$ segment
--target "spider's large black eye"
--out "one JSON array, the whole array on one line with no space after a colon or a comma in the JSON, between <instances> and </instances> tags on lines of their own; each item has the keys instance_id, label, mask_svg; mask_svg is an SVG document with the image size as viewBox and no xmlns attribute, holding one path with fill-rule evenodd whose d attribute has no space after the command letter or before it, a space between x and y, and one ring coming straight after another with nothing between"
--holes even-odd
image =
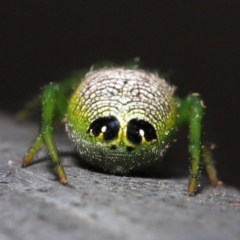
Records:
<instances>
[{"instance_id":1,"label":"spider's large black eye","mask_svg":"<svg viewBox=\"0 0 240 240\"><path fill-rule=\"evenodd\" d=\"M156 132L153 126L148 122L144 120L133 119L129 121L127 125L127 138L132 142L136 144L140 144L142 140L142 137L145 137L146 141L150 141L157 138Z\"/></svg>"},{"instance_id":2,"label":"spider's large black eye","mask_svg":"<svg viewBox=\"0 0 240 240\"><path fill-rule=\"evenodd\" d=\"M93 134L95 137L99 135L101 133L103 133L104 139L105 140L107 141L115 139L117 137L120 127L119 121L114 117L112 116L108 116L110 117L101 117L95 120L91 123L89 128L87 131L87 133Z\"/></svg>"}]
</instances>

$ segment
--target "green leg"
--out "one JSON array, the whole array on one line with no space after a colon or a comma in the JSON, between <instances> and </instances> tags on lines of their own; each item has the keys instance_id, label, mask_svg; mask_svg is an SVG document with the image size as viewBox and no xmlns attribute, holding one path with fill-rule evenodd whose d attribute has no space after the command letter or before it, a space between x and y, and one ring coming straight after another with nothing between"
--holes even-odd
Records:
<instances>
[{"instance_id":1,"label":"green leg","mask_svg":"<svg viewBox=\"0 0 240 240\"><path fill-rule=\"evenodd\" d=\"M36 107L40 106L40 104L41 100L39 96L38 96L34 98L33 99L26 103L25 107L17 113L16 117L17 121L21 122L27 119L29 116L32 110L38 108Z\"/></svg>"},{"instance_id":2,"label":"green leg","mask_svg":"<svg viewBox=\"0 0 240 240\"><path fill-rule=\"evenodd\" d=\"M44 89L42 97L42 123L40 133L27 153L22 163L23 167L29 165L35 155L44 143L47 148L53 163L56 171L61 183L66 184L67 182L67 178L63 168L60 162L55 145L53 139L53 123L55 118L54 114L56 111L56 107L60 98L60 102L64 100L61 95L59 91L59 85L55 84L48 84Z\"/></svg>"},{"instance_id":3,"label":"green leg","mask_svg":"<svg viewBox=\"0 0 240 240\"><path fill-rule=\"evenodd\" d=\"M210 183L215 186L217 185L221 185L223 183L217 179L217 173L213 163L211 151L211 146L204 144L203 151L203 159L206 171L209 178Z\"/></svg>"},{"instance_id":4,"label":"green leg","mask_svg":"<svg viewBox=\"0 0 240 240\"><path fill-rule=\"evenodd\" d=\"M41 133L35 140L30 148L27 153L26 153L24 158L22 162L22 167L27 167L29 165L36 154L41 148L43 144L43 139L41 135Z\"/></svg>"},{"instance_id":5,"label":"green leg","mask_svg":"<svg viewBox=\"0 0 240 240\"><path fill-rule=\"evenodd\" d=\"M56 108L56 104L59 97L59 85L57 84L49 84L49 85L45 87L42 97L42 118L41 135L50 155L51 158L58 176L61 182L61 183L66 184L67 182L67 178L63 168L59 159L55 145L53 139L53 129L54 113Z\"/></svg>"},{"instance_id":6,"label":"green leg","mask_svg":"<svg viewBox=\"0 0 240 240\"><path fill-rule=\"evenodd\" d=\"M201 100L197 94L189 95L185 100L176 99L178 104L179 124L186 123L189 127L189 146L188 148L191 159L190 173L190 177L188 189L188 194L191 196L195 194L196 189L201 168L201 157L203 157L203 162L207 170L207 173L211 183L215 185L217 181L216 173L210 153L206 146L202 146L201 140L202 136L202 124L203 110L204 106Z\"/></svg>"},{"instance_id":7,"label":"green leg","mask_svg":"<svg viewBox=\"0 0 240 240\"><path fill-rule=\"evenodd\" d=\"M66 96L70 94L72 90L80 81L85 75L88 71L88 69L83 69L81 70L76 72L71 76L63 80L59 85L59 90L57 95L56 104L56 109L54 110L55 116L55 118L61 118L66 113L67 103ZM27 103L23 109L18 112L16 117L19 122L26 120L31 114L34 109L36 109L41 106L41 96L37 96L32 99L28 102Z\"/></svg>"}]
</instances>

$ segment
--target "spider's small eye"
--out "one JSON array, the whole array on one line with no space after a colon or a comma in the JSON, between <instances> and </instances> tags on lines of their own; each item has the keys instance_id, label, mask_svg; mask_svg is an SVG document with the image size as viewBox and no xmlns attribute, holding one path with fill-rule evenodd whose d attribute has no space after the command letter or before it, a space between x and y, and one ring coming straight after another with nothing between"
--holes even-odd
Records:
<instances>
[{"instance_id":1,"label":"spider's small eye","mask_svg":"<svg viewBox=\"0 0 240 240\"><path fill-rule=\"evenodd\" d=\"M140 144L142 141L143 136L146 140L146 141L150 141L157 138L156 132L153 126L148 122L144 120L133 119L129 121L127 127L127 138L132 142L136 144Z\"/></svg>"},{"instance_id":2,"label":"spider's small eye","mask_svg":"<svg viewBox=\"0 0 240 240\"><path fill-rule=\"evenodd\" d=\"M99 135L101 133L103 133L104 139L105 140L107 141L115 139L117 137L120 127L119 121L114 117L112 116L108 116L110 117L101 117L95 120L91 123L89 128L87 131L87 133L94 135L95 137Z\"/></svg>"}]
</instances>

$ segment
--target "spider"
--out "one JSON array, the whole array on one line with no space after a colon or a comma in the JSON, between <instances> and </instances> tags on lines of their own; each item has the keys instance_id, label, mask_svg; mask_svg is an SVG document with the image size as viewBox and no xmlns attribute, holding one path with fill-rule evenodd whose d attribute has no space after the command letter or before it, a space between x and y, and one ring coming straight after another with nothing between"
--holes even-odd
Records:
<instances>
[{"instance_id":1,"label":"spider","mask_svg":"<svg viewBox=\"0 0 240 240\"><path fill-rule=\"evenodd\" d=\"M147 71L140 68L136 62L123 67L118 67L108 63L93 67L89 70L83 70L59 84L51 83L44 88L41 96L32 101L34 107L40 100L42 107L42 115L40 132L27 152L22 162L23 167L28 166L41 147L45 145L49 153L58 177L62 184L67 184L67 177L61 163L53 140L54 124L57 119L64 118L67 133L77 149L80 155L86 162L112 173L125 175L133 169L137 169L162 158L170 144L176 131L184 124L189 127L189 144L188 149L191 161L189 183L187 191L191 197L196 194L202 161L205 166L211 185L217 185L218 181L209 146L202 141L202 121L204 106L199 94L190 94L184 99L175 96L175 87L169 84L155 72ZM74 87L73 93L68 100L67 94Z\"/></svg>"}]
</instances>

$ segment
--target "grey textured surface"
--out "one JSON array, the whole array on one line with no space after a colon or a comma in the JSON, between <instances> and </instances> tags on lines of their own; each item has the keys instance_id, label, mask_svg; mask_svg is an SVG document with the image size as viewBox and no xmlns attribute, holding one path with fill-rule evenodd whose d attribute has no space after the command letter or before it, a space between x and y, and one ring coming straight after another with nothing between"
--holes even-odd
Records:
<instances>
[{"instance_id":1,"label":"grey textured surface","mask_svg":"<svg viewBox=\"0 0 240 240\"><path fill-rule=\"evenodd\" d=\"M0 114L0 214L1 218L0 233L0 239L23 239L27 240L34 239L103 239L150 240L154 239L169 240L173 239L184 240L192 239L199 240L212 239L240 240L240 192L234 189L225 187L214 188L207 186L196 197L188 197L186 193L187 179L163 179L114 176L96 172L83 168L77 164L73 157L63 156L62 161L72 187L64 187L56 180L49 161L45 160L40 161L25 169L21 169L21 160L26 150L37 132L37 126L29 123L18 124L10 117ZM60 151L72 151L71 145L65 136L60 136L56 138ZM44 150L37 157L45 156Z\"/></svg>"}]
</instances>

